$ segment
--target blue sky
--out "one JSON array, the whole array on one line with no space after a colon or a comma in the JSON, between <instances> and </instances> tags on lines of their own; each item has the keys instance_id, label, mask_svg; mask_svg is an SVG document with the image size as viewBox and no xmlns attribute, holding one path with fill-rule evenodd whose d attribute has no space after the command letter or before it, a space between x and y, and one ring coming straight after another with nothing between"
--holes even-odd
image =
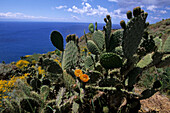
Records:
<instances>
[{"instance_id":1,"label":"blue sky","mask_svg":"<svg viewBox=\"0 0 170 113\"><path fill-rule=\"evenodd\" d=\"M84 22L93 23L95 22L104 23L103 19L104 19L107 14L111 14L113 24L119 24L120 21L123 20L127 21L126 17L126 13L129 9L130 10L132 11L134 7L140 6L146 13L147 11L149 15L147 21L151 23L154 23L160 21L160 20L170 18L170 0L0 0L0 21L45 21L66 22Z\"/></svg>"}]
</instances>

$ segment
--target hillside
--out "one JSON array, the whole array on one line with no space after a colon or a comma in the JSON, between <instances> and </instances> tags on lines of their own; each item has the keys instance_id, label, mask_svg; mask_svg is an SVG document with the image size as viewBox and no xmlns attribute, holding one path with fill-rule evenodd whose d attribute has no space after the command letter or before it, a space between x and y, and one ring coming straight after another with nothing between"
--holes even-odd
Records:
<instances>
[{"instance_id":1,"label":"hillside","mask_svg":"<svg viewBox=\"0 0 170 113\"><path fill-rule=\"evenodd\" d=\"M15 110L15 112L23 112L27 111L32 112L53 112L57 110L65 112L75 111L86 112L102 112L108 113L109 111L119 111L124 110L124 112L128 110L129 113L133 111L144 112L169 112L170 101L167 97L162 95L163 92L168 92L170 83L169 77L170 68L160 68L158 71L155 64L151 70L144 70L148 65L148 59L152 61L151 55L155 52L152 50L145 54L139 54L135 51L136 55L141 57L134 57L137 63L129 62L127 61L128 57L121 52L125 52L120 48L116 52L116 47L120 47L121 43L117 40L111 40L119 45L115 47L115 53L111 52L113 49L111 48L109 52L105 52L105 45L104 41L99 42L101 48L99 51L99 46L92 45L94 42L90 46L92 51L87 53L83 51L86 48L85 35L78 39L75 35L69 35L66 40L67 44L64 52L61 52L64 48L62 44L63 39L61 35L58 31L51 32L51 40L53 44L57 49L54 51L43 54L28 55L21 57L21 60L7 64L4 63L0 64L0 89L2 98L0 106L5 106L2 112L7 113L11 110ZM151 35L155 38L156 37L163 38L163 44L169 35L170 31L170 19L166 19L155 24L149 25L147 29L149 35L146 40L152 40ZM118 39L122 36L122 30L119 30L115 37ZM88 39L92 39L92 33L87 33L86 35ZM138 84L140 75L144 76L143 77L140 84ZM105 35L101 35L104 31L99 33L103 41ZM113 33L117 31L107 28ZM133 40L127 43L127 48ZM150 56L146 59L143 58L149 54ZM140 65L136 65L143 61L145 61ZM146 79L151 81L144 82ZM142 30L140 37L142 38ZM152 44L150 49L153 49ZM109 21L110 16L107 17ZM146 47L151 43L148 43ZM95 52L92 55L91 52ZM133 54L130 58L133 58ZM161 90L162 92L156 92ZM137 51L138 46L136 46Z\"/></svg>"}]
</instances>

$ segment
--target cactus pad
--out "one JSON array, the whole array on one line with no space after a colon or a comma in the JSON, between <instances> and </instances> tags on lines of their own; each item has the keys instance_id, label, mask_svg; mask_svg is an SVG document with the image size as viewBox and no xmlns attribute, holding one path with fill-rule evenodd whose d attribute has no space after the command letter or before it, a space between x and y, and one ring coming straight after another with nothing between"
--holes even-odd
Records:
<instances>
[{"instance_id":1,"label":"cactus pad","mask_svg":"<svg viewBox=\"0 0 170 113\"><path fill-rule=\"evenodd\" d=\"M66 70L70 68L76 67L78 60L78 49L76 45L75 45L73 41L71 41L67 43L66 46L63 57L62 65L62 69L65 70L66 68Z\"/></svg>"},{"instance_id":2,"label":"cactus pad","mask_svg":"<svg viewBox=\"0 0 170 113\"><path fill-rule=\"evenodd\" d=\"M91 53L96 55L100 53L100 51L96 44L91 40L88 40L87 43L87 47L88 49Z\"/></svg>"},{"instance_id":3,"label":"cactus pad","mask_svg":"<svg viewBox=\"0 0 170 113\"><path fill-rule=\"evenodd\" d=\"M104 49L105 42L104 35L102 32L103 31L98 31L100 30L96 31L95 31L92 36L92 38L95 43L101 51Z\"/></svg>"},{"instance_id":4,"label":"cactus pad","mask_svg":"<svg viewBox=\"0 0 170 113\"><path fill-rule=\"evenodd\" d=\"M121 28L120 30L116 30L115 33L114 31L110 38L110 45L109 43L110 47L110 51L113 51L116 47L120 45L123 35L123 31Z\"/></svg>"},{"instance_id":5,"label":"cactus pad","mask_svg":"<svg viewBox=\"0 0 170 113\"><path fill-rule=\"evenodd\" d=\"M133 17L133 18L129 20L128 24L127 24L125 29L123 24L124 31L123 34L123 40L122 45L124 53L124 55L127 57L125 58L132 59L132 57L136 52L142 38L145 27L145 21L146 19L142 16L143 15L138 12L141 12L137 10L139 9L140 10L139 8L136 8L134 13L135 17Z\"/></svg>"},{"instance_id":6,"label":"cactus pad","mask_svg":"<svg viewBox=\"0 0 170 113\"><path fill-rule=\"evenodd\" d=\"M90 23L88 28L91 33L95 32L94 31L94 25L91 23Z\"/></svg>"},{"instance_id":7,"label":"cactus pad","mask_svg":"<svg viewBox=\"0 0 170 113\"><path fill-rule=\"evenodd\" d=\"M100 62L103 67L107 69L109 69L118 68L122 66L122 60L120 56L115 54L115 53L110 52L108 53L104 53L100 55Z\"/></svg>"},{"instance_id":8,"label":"cactus pad","mask_svg":"<svg viewBox=\"0 0 170 113\"><path fill-rule=\"evenodd\" d=\"M166 40L163 46L163 52L170 52L170 35Z\"/></svg>"},{"instance_id":9,"label":"cactus pad","mask_svg":"<svg viewBox=\"0 0 170 113\"><path fill-rule=\"evenodd\" d=\"M63 38L61 34L57 31L53 31L51 34L50 39L51 37L51 41L54 46L61 51L65 50L64 49L63 42Z\"/></svg>"},{"instance_id":10,"label":"cactus pad","mask_svg":"<svg viewBox=\"0 0 170 113\"><path fill-rule=\"evenodd\" d=\"M153 60L152 59L152 55L154 54L151 53L149 54L148 54L141 59L137 64L137 67L143 68L150 64Z\"/></svg>"}]
</instances>

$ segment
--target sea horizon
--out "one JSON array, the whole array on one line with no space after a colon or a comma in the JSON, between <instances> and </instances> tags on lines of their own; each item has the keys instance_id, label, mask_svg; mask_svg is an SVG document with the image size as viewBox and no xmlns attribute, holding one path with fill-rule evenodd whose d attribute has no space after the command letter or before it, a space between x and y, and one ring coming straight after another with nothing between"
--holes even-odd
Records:
<instances>
[{"instance_id":1,"label":"sea horizon","mask_svg":"<svg viewBox=\"0 0 170 113\"><path fill-rule=\"evenodd\" d=\"M88 27L89 23L75 22L49 22L21 21L0 21L0 50L1 48L0 55L0 63L5 60L5 63L10 63L14 61L15 62L19 60L21 56L36 54L41 54L46 53L50 51L54 51L56 49L52 44L50 40L50 36L51 32L55 30L60 32L62 34L64 41L64 46L66 43L65 39L67 35L72 34L76 34L79 38L84 35L84 29L87 34L89 32ZM116 24L112 24L112 29L120 29L120 25ZM101 30L103 29L104 23L98 23L98 29Z\"/></svg>"}]
</instances>

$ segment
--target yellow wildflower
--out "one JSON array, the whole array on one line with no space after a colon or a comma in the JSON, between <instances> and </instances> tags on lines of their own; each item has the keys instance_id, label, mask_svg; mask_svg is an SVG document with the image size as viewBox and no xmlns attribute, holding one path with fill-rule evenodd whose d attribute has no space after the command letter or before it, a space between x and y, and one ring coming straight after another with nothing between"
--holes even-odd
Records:
<instances>
[{"instance_id":1,"label":"yellow wildflower","mask_svg":"<svg viewBox=\"0 0 170 113\"><path fill-rule=\"evenodd\" d=\"M45 74L45 70L43 70L39 65L38 70L39 74Z\"/></svg>"},{"instance_id":2,"label":"yellow wildflower","mask_svg":"<svg viewBox=\"0 0 170 113\"><path fill-rule=\"evenodd\" d=\"M16 64L17 67L21 69L24 67L27 67L29 63L28 61L24 60L19 60Z\"/></svg>"},{"instance_id":3,"label":"yellow wildflower","mask_svg":"<svg viewBox=\"0 0 170 113\"><path fill-rule=\"evenodd\" d=\"M32 64L36 64L36 60L32 60Z\"/></svg>"},{"instance_id":4,"label":"yellow wildflower","mask_svg":"<svg viewBox=\"0 0 170 113\"><path fill-rule=\"evenodd\" d=\"M56 61L60 66L61 68L61 63L60 62L57 58L53 60Z\"/></svg>"},{"instance_id":5,"label":"yellow wildflower","mask_svg":"<svg viewBox=\"0 0 170 113\"><path fill-rule=\"evenodd\" d=\"M25 57L30 57L32 55L25 55Z\"/></svg>"}]
</instances>

